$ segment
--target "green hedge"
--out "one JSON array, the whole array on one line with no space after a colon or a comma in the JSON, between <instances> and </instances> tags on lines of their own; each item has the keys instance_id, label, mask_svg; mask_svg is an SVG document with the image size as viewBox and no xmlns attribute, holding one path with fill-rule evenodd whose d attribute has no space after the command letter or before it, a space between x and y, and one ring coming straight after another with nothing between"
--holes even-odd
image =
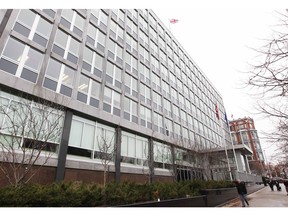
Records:
<instances>
[{"instance_id":1,"label":"green hedge","mask_svg":"<svg viewBox=\"0 0 288 216\"><path fill-rule=\"evenodd\" d=\"M159 182L151 184L138 184L133 182L115 183L110 183L106 185L106 189L101 185L95 183L89 184L79 182L63 183L56 183L49 185L26 184L19 188L9 187L0 188L0 206L3 207L85 207L108 206L115 206L148 201L157 200L159 197L161 200L177 198L200 195L200 189L206 189L221 188L234 187L233 182L219 181L184 181L176 183L165 183Z\"/></svg>"}]
</instances>

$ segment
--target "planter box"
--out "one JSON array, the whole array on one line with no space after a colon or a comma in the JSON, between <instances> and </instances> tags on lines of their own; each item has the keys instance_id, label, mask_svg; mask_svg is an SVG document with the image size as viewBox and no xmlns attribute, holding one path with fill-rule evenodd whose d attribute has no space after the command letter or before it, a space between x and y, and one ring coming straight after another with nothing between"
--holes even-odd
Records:
<instances>
[{"instance_id":1,"label":"planter box","mask_svg":"<svg viewBox=\"0 0 288 216\"><path fill-rule=\"evenodd\" d=\"M173 199L156 201L146 202L119 206L122 207L205 207L206 205L206 196L194 196L196 197L183 198Z\"/></svg>"},{"instance_id":2,"label":"planter box","mask_svg":"<svg viewBox=\"0 0 288 216\"><path fill-rule=\"evenodd\" d=\"M186 198L171 199L167 200L155 201L131 204L118 206L119 207L215 207L220 206L233 199L238 198L238 195L236 187L231 188L211 189L209 189L201 190L201 196L198 196ZM261 185L249 185L248 184L247 189L248 194L252 193L261 189L265 186Z\"/></svg>"}]
</instances>

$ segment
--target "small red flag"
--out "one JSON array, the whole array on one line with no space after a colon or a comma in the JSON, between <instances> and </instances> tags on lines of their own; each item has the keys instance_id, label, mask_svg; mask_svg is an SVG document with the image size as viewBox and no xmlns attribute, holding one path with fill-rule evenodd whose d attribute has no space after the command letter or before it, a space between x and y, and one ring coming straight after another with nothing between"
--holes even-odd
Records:
<instances>
[{"instance_id":1,"label":"small red flag","mask_svg":"<svg viewBox=\"0 0 288 216\"><path fill-rule=\"evenodd\" d=\"M180 20L174 19L170 19L170 23L173 23L174 24L178 22Z\"/></svg>"}]
</instances>

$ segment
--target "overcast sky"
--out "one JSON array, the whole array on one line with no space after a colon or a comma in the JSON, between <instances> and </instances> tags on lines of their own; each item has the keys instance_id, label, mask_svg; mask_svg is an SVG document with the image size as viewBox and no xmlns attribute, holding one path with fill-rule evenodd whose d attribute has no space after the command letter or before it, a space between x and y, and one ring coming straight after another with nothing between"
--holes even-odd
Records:
<instances>
[{"instance_id":1,"label":"overcast sky","mask_svg":"<svg viewBox=\"0 0 288 216\"><path fill-rule=\"evenodd\" d=\"M265 120L260 116L255 114L256 110L255 108L256 99L250 95L251 91L247 88L243 88L243 81L247 80L247 75L242 72L249 70L249 63L253 63L254 58L257 54L250 48L260 48L264 41L263 39L267 39L271 37L273 25L277 24L279 18L277 11L283 11L283 9L275 8L268 9L264 8L220 8L199 8L187 7L185 8L176 8L172 9L152 8L153 10L163 22L193 59L203 72L215 86L222 96L227 113L228 119L232 119L231 114L236 119L244 117L250 117L254 119L256 128L260 137L262 131L268 132L271 128L271 122ZM261 145L267 156L267 159L270 160L275 148L263 140L260 140ZM168 24L171 17L180 20L175 24Z\"/></svg>"}]
</instances>

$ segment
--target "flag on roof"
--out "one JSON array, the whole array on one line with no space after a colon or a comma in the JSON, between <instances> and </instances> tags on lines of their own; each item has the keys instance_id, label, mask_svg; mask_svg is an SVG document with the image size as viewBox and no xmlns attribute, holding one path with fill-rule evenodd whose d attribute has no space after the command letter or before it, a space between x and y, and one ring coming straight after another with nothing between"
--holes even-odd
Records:
<instances>
[{"instance_id":1,"label":"flag on roof","mask_svg":"<svg viewBox=\"0 0 288 216\"><path fill-rule=\"evenodd\" d=\"M178 22L180 20L174 19L170 19L170 21L169 19L170 23L174 24Z\"/></svg>"}]
</instances>

